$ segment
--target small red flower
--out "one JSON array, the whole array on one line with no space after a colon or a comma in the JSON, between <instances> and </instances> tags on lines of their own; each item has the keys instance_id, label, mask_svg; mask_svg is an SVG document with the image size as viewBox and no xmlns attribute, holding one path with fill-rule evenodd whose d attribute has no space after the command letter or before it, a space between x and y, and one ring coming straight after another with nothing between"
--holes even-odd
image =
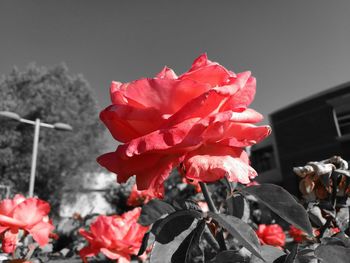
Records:
<instances>
[{"instance_id":1,"label":"small red flower","mask_svg":"<svg viewBox=\"0 0 350 263\"><path fill-rule=\"evenodd\" d=\"M289 231L289 235L293 238L296 243L301 243L304 239L307 236L305 232L299 229L292 225L291 224Z\"/></svg>"},{"instance_id":2,"label":"small red flower","mask_svg":"<svg viewBox=\"0 0 350 263\"><path fill-rule=\"evenodd\" d=\"M319 237L321 233L319 229L314 228L313 230L313 234L315 237Z\"/></svg>"},{"instance_id":3,"label":"small red flower","mask_svg":"<svg viewBox=\"0 0 350 263\"><path fill-rule=\"evenodd\" d=\"M11 253L15 251L17 245L18 239L18 231L14 231L10 230L5 232L4 235L2 242L2 249L4 253Z\"/></svg>"},{"instance_id":4,"label":"small red flower","mask_svg":"<svg viewBox=\"0 0 350 263\"><path fill-rule=\"evenodd\" d=\"M278 247L282 247L286 244L285 243L286 236L281 227L277 224L265 225L267 224L260 224L257 231L256 232L262 245L269 245Z\"/></svg>"},{"instance_id":5,"label":"small red flower","mask_svg":"<svg viewBox=\"0 0 350 263\"><path fill-rule=\"evenodd\" d=\"M147 232L148 228L137 223L139 217L142 209L138 207L121 215L107 216L101 215L90 225L90 232L84 229L80 229L79 232L89 243L87 247L85 247L79 251L80 256L84 262L87 262L87 257L95 256L101 252L107 257L111 259L117 260L118 263L129 263L131 259L131 255L137 255L141 245L144 234Z\"/></svg>"},{"instance_id":6,"label":"small red flower","mask_svg":"<svg viewBox=\"0 0 350 263\"><path fill-rule=\"evenodd\" d=\"M333 227L335 228L331 228L331 231L333 235L339 233L340 231L341 230L337 227Z\"/></svg>"},{"instance_id":7,"label":"small red flower","mask_svg":"<svg viewBox=\"0 0 350 263\"><path fill-rule=\"evenodd\" d=\"M147 203L151 200L155 198L163 198L164 196L164 191L159 191L156 193L153 191L149 190L145 190L141 191L137 190L137 188L136 183L132 188L131 192L127 200L127 205L130 206L134 207L142 205Z\"/></svg>"},{"instance_id":8,"label":"small red flower","mask_svg":"<svg viewBox=\"0 0 350 263\"><path fill-rule=\"evenodd\" d=\"M50 204L37 198L30 198L26 199L23 195L17 195L12 199L6 199L0 202L0 231L2 242L2 248L5 253L12 253L16 249L18 233L20 229L30 234L37 243L41 246L43 246L47 244L54 228L53 224L49 221L48 216L50 209Z\"/></svg>"}]
</instances>

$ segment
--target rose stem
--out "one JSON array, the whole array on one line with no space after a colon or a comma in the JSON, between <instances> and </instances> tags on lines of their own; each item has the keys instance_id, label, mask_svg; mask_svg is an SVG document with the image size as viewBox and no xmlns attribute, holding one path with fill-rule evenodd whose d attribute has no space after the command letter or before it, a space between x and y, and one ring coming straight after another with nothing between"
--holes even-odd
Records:
<instances>
[{"instance_id":1,"label":"rose stem","mask_svg":"<svg viewBox=\"0 0 350 263\"><path fill-rule=\"evenodd\" d=\"M214 213L218 214L218 211L214 204L214 203L209 192L208 188L206 184L202 182L199 182L202 192L206 201L208 205L209 210Z\"/></svg>"},{"instance_id":2,"label":"rose stem","mask_svg":"<svg viewBox=\"0 0 350 263\"><path fill-rule=\"evenodd\" d=\"M209 210L214 213L217 214L219 213L212 199L207 186L206 183L200 182L199 182L202 192L206 201L208 205ZM223 233L222 229L218 232L217 236L217 240L219 244L221 250L227 250L227 249L223 235Z\"/></svg>"}]
</instances>

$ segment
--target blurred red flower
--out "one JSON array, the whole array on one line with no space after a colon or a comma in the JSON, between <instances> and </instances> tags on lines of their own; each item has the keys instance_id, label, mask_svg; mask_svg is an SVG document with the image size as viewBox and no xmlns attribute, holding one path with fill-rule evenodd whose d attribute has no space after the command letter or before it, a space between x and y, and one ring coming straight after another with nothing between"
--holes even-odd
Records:
<instances>
[{"instance_id":1,"label":"blurred red flower","mask_svg":"<svg viewBox=\"0 0 350 263\"><path fill-rule=\"evenodd\" d=\"M341 230L337 227L333 227L335 228L331 228L331 232L333 235L339 233L340 231Z\"/></svg>"},{"instance_id":2,"label":"blurred red flower","mask_svg":"<svg viewBox=\"0 0 350 263\"><path fill-rule=\"evenodd\" d=\"M95 256L101 252L108 258L117 260L120 263L128 263L131 259L131 255L137 255L142 242L143 237L149 228L136 223L139 217L142 209L138 207L121 215L109 216L100 215L91 225L89 231L80 228L79 233L89 242L88 246L79 251L79 253L84 262L87 262L87 257Z\"/></svg>"},{"instance_id":3,"label":"blurred red flower","mask_svg":"<svg viewBox=\"0 0 350 263\"><path fill-rule=\"evenodd\" d=\"M267 224L260 224L257 231L256 232L261 244L265 245L269 245L278 247L282 247L286 244L285 243L286 236L281 227L277 224L265 225Z\"/></svg>"},{"instance_id":4,"label":"blurred red flower","mask_svg":"<svg viewBox=\"0 0 350 263\"><path fill-rule=\"evenodd\" d=\"M307 235L305 232L296 227L292 225L291 224L289 231L288 231L290 236L293 238L296 243L300 243L304 240Z\"/></svg>"},{"instance_id":5,"label":"blurred red flower","mask_svg":"<svg viewBox=\"0 0 350 263\"><path fill-rule=\"evenodd\" d=\"M19 230L22 230L30 234L37 243L41 246L43 246L47 244L54 228L53 224L49 220L48 216L50 209L50 204L37 198L30 198L26 199L23 195L17 195L12 199L5 199L0 202L0 237L2 241L2 250L6 253L12 253L16 248L18 238Z\"/></svg>"},{"instance_id":6,"label":"blurred red flower","mask_svg":"<svg viewBox=\"0 0 350 263\"><path fill-rule=\"evenodd\" d=\"M163 192L159 191L156 193L150 190L145 190L141 191L137 190L137 187L135 183L134 186L133 186L130 194L127 200L127 205L133 207L140 206L147 203L154 198L163 198L164 194Z\"/></svg>"},{"instance_id":7,"label":"blurred red flower","mask_svg":"<svg viewBox=\"0 0 350 263\"><path fill-rule=\"evenodd\" d=\"M139 190L152 189L159 190L173 168L181 163L187 178L195 181L208 182L214 182L226 176L232 182L248 183L257 175L254 169L250 166L247 154L242 148L255 144L270 134L270 126L256 126L252 124L262 120L262 115L248 107L255 95L256 81L249 71L236 74L217 63L210 61L204 53L194 61L192 67L181 76L177 76L172 69L166 67L154 78L144 78L128 83L112 82L110 90L111 94L112 105L101 112L100 117L115 139L123 143L119 145L116 151L104 154L97 159L100 164L116 174L118 182L126 182L129 177L136 175L136 181Z\"/></svg>"}]
</instances>

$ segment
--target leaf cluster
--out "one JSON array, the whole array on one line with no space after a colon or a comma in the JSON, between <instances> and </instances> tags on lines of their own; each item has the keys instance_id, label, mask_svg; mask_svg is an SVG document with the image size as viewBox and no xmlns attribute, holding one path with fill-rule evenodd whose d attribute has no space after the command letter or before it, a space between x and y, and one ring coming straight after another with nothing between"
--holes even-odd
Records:
<instances>
[{"instance_id":1,"label":"leaf cluster","mask_svg":"<svg viewBox=\"0 0 350 263\"><path fill-rule=\"evenodd\" d=\"M177 203L173 204L158 200L153 200L143 206L141 215L138 222L143 225L151 225L150 231L145 235L139 255L151 247L150 262L178 263L189 262L206 262L210 263L219 262L284 262L288 255L279 249L269 246L261 246L253 228L244 221L244 214L237 210L230 210L230 214L208 212L204 212L192 202L184 202L181 206ZM297 226L308 234L312 236L312 228L305 209L284 189L275 185L268 184L243 188L235 193L235 198L229 198L226 202L240 202L250 195L254 197L290 224ZM210 255L204 254L203 243L209 244L214 252ZM220 247L220 233L223 229L226 249Z\"/></svg>"}]
</instances>

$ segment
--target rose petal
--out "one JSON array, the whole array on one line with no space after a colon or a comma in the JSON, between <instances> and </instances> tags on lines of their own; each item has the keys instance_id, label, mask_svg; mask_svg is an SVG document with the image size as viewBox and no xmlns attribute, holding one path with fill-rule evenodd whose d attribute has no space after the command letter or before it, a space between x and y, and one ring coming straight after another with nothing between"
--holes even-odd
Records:
<instances>
[{"instance_id":1,"label":"rose petal","mask_svg":"<svg viewBox=\"0 0 350 263\"><path fill-rule=\"evenodd\" d=\"M232 182L239 182L244 184L249 183L251 179L257 175L254 169L248 165L249 160L246 153L242 150L243 149L217 145L207 145L189 153L185 158L184 165L186 172L186 177L193 180L197 180L203 182L213 182L225 177Z\"/></svg>"},{"instance_id":2,"label":"rose petal","mask_svg":"<svg viewBox=\"0 0 350 263\"><path fill-rule=\"evenodd\" d=\"M40 222L36 224L29 229L27 228L26 230L32 235L34 240L41 246L42 246L46 245L49 241L49 237L51 232L53 231L54 227L51 223L47 222Z\"/></svg>"},{"instance_id":3,"label":"rose petal","mask_svg":"<svg viewBox=\"0 0 350 263\"><path fill-rule=\"evenodd\" d=\"M158 196L162 194L163 182L169 175L172 169L180 163L182 156L172 155L165 156L160 154L145 154L137 156L122 158L118 152L112 152L100 156L97 160L99 164L107 168L108 170L117 174L117 180L119 183L126 182L132 175L137 175L136 180L138 190L144 190L148 189Z\"/></svg>"},{"instance_id":4,"label":"rose petal","mask_svg":"<svg viewBox=\"0 0 350 263\"><path fill-rule=\"evenodd\" d=\"M27 199L22 195L20 194L16 194L13 199L13 202L17 205L21 203Z\"/></svg>"},{"instance_id":5,"label":"rose petal","mask_svg":"<svg viewBox=\"0 0 350 263\"><path fill-rule=\"evenodd\" d=\"M210 89L209 85L207 84L198 83L192 80L181 80L165 78L155 78L153 79L142 79L129 83L114 86L112 90L113 90L112 100L114 104L127 104L134 107L145 108L152 108L164 114L173 114L189 101ZM187 88L191 86L191 89Z\"/></svg>"},{"instance_id":6,"label":"rose petal","mask_svg":"<svg viewBox=\"0 0 350 263\"><path fill-rule=\"evenodd\" d=\"M23 227L27 224L17 219L11 217L0 215L0 224L8 227Z\"/></svg>"},{"instance_id":7,"label":"rose petal","mask_svg":"<svg viewBox=\"0 0 350 263\"><path fill-rule=\"evenodd\" d=\"M212 88L216 86L225 84L232 75L227 69L215 62L211 62L211 61L207 59L207 54L203 54L196 59L195 59L192 66L190 70L179 77L179 79L190 79L196 81L200 83L209 83Z\"/></svg>"},{"instance_id":8,"label":"rose petal","mask_svg":"<svg viewBox=\"0 0 350 263\"><path fill-rule=\"evenodd\" d=\"M25 198L23 195L18 194L12 199L5 199L0 202L0 215L11 216L12 213L15 207L26 199Z\"/></svg>"},{"instance_id":9,"label":"rose petal","mask_svg":"<svg viewBox=\"0 0 350 263\"><path fill-rule=\"evenodd\" d=\"M105 245L104 246L108 247L112 244L113 238L118 239L122 237L124 235L121 233L113 230L115 229L111 227L113 219L112 217L104 216L100 216L98 219L91 224L90 229L92 234L96 240L97 241L101 242Z\"/></svg>"},{"instance_id":10,"label":"rose petal","mask_svg":"<svg viewBox=\"0 0 350 263\"><path fill-rule=\"evenodd\" d=\"M121 257L119 253L114 252L106 248L101 248L100 250L104 255L110 259L119 259ZM121 261L119 260L118 260L118 263ZM125 262L131 262L129 261L131 260L127 261Z\"/></svg>"},{"instance_id":11,"label":"rose petal","mask_svg":"<svg viewBox=\"0 0 350 263\"><path fill-rule=\"evenodd\" d=\"M210 126L205 132L204 137L208 143L212 143L216 142L222 144L234 147L244 147L249 146L255 144L259 142L268 136L271 132L271 128L268 126L256 126L251 124L243 123L238 123L228 121L224 122L218 122Z\"/></svg>"},{"instance_id":12,"label":"rose petal","mask_svg":"<svg viewBox=\"0 0 350 263\"><path fill-rule=\"evenodd\" d=\"M86 240L90 242L94 240L94 236L89 232L84 229L82 229L82 228L78 230L79 234L83 236Z\"/></svg>"},{"instance_id":13,"label":"rose petal","mask_svg":"<svg viewBox=\"0 0 350 263\"><path fill-rule=\"evenodd\" d=\"M164 120L157 110L150 108L145 108L141 109L137 108L127 105L111 105L101 112L100 117L111 133L114 138L115 139L121 142L127 142L133 139L151 132L159 128Z\"/></svg>"},{"instance_id":14,"label":"rose petal","mask_svg":"<svg viewBox=\"0 0 350 263\"><path fill-rule=\"evenodd\" d=\"M118 146L118 152L122 156L132 157L133 156L148 152L162 151L164 155L164 150L170 149L170 150L178 152L178 148L183 148L195 146L199 144L202 140L200 136L206 128L206 126L200 123L198 123L198 119L189 119L175 126L168 129L161 129L151 133L144 136L139 137L127 143Z\"/></svg>"},{"instance_id":15,"label":"rose petal","mask_svg":"<svg viewBox=\"0 0 350 263\"><path fill-rule=\"evenodd\" d=\"M13 213L13 218L18 220L26 224L27 225L33 225L41 221L46 214L47 216L50 210L50 205L46 202L36 198L29 198L24 201L18 205L15 209Z\"/></svg>"},{"instance_id":16,"label":"rose petal","mask_svg":"<svg viewBox=\"0 0 350 263\"><path fill-rule=\"evenodd\" d=\"M219 122L228 121L232 122L249 123L255 123L259 122L263 120L263 116L259 113L252 109L248 108L241 111L230 110L222 112L220 112L216 114L211 117L212 118L211 122Z\"/></svg>"},{"instance_id":17,"label":"rose petal","mask_svg":"<svg viewBox=\"0 0 350 263\"><path fill-rule=\"evenodd\" d=\"M177 79L177 75L175 73L171 68L165 67L164 67L161 72L158 73L156 77L158 78L169 79Z\"/></svg>"},{"instance_id":18,"label":"rose petal","mask_svg":"<svg viewBox=\"0 0 350 263\"><path fill-rule=\"evenodd\" d=\"M10 228L8 227L10 226L1 226L0 224L0 235L5 231Z\"/></svg>"},{"instance_id":19,"label":"rose petal","mask_svg":"<svg viewBox=\"0 0 350 263\"><path fill-rule=\"evenodd\" d=\"M84 263L87 263L88 262L86 258L88 257L92 257L99 254L99 249L89 246L87 247L85 247L79 251L79 255L82 259Z\"/></svg>"},{"instance_id":20,"label":"rose petal","mask_svg":"<svg viewBox=\"0 0 350 263\"><path fill-rule=\"evenodd\" d=\"M262 126L258 127L251 124L239 123L235 123L235 121L257 121L261 119L261 115L250 109L242 112L226 112L218 113L210 117L204 118L200 120L196 118L186 120L170 128L159 129L149 134L134 139L118 147L118 153L122 156L130 157L149 152L157 152L165 154L187 152L194 149L207 141L212 142L219 142L230 146L243 147L257 143L269 135L271 130L269 126Z\"/></svg>"},{"instance_id":21,"label":"rose petal","mask_svg":"<svg viewBox=\"0 0 350 263\"><path fill-rule=\"evenodd\" d=\"M13 210L16 206L16 204L12 201L14 200L9 199L5 199L0 202L0 215L2 215L9 216Z\"/></svg>"},{"instance_id":22,"label":"rose petal","mask_svg":"<svg viewBox=\"0 0 350 263\"><path fill-rule=\"evenodd\" d=\"M204 93L190 101L186 104L168 119L165 127L170 127L189 119L194 118L204 118L219 111L219 107L237 91L240 88L234 85L232 86L228 86L218 87L214 89L209 90L208 92Z\"/></svg>"},{"instance_id":23,"label":"rose petal","mask_svg":"<svg viewBox=\"0 0 350 263\"><path fill-rule=\"evenodd\" d=\"M140 156L135 156L131 158L121 158L120 152L111 152L100 156L97 158L97 162L102 166L106 168L110 171L117 174L117 181L120 183L124 183L132 176L136 174L141 171L146 171L150 169L156 165L159 161L161 157L159 154L147 154Z\"/></svg>"},{"instance_id":24,"label":"rose petal","mask_svg":"<svg viewBox=\"0 0 350 263\"><path fill-rule=\"evenodd\" d=\"M136 178L137 186L139 190L144 190L148 189L156 193L162 191L164 182L168 177L173 168L179 165L183 158L182 156L166 156L161 158L157 164L151 169L147 171L140 172Z\"/></svg>"},{"instance_id":25,"label":"rose petal","mask_svg":"<svg viewBox=\"0 0 350 263\"><path fill-rule=\"evenodd\" d=\"M250 77L251 73L248 71L249 72L245 72L237 74L237 80L240 81L240 89L224 103L220 111L226 111L232 109L238 108L242 108L244 109L248 107L248 105L250 105L254 98L256 90L256 80L254 77Z\"/></svg>"}]
</instances>

